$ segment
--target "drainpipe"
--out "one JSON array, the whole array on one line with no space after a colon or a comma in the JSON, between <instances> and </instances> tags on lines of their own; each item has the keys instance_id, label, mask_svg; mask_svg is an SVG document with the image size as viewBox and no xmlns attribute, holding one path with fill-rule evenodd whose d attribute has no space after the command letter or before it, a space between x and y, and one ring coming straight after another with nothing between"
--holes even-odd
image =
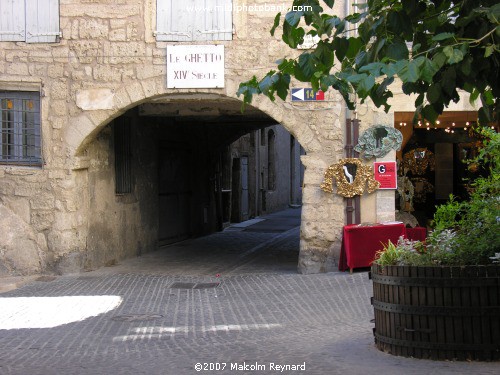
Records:
<instances>
[{"instance_id":1,"label":"drainpipe","mask_svg":"<svg viewBox=\"0 0 500 375\"><path fill-rule=\"evenodd\" d=\"M255 190L254 194L255 206L255 217L260 215L259 209L260 191L260 158L260 132L263 130L256 130L255 133Z\"/></svg>"},{"instance_id":2,"label":"drainpipe","mask_svg":"<svg viewBox=\"0 0 500 375\"><path fill-rule=\"evenodd\" d=\"M356 158L360 155L352 149L357 144L359 136L359 122L356 111L352 112L354 116L353 120L351 112L346 106L346 123L345 132L346 136L345 141L345 153L347 158ZM360 207L360 196L358 194L353 198L346 198L346 224L358 224L361 222ZM351 4L350 0L345 0L345 15L347 16L350 12L351 8ZM345 32L347 37L349 36L349 32Z\"/></svg>"}]
</instances>

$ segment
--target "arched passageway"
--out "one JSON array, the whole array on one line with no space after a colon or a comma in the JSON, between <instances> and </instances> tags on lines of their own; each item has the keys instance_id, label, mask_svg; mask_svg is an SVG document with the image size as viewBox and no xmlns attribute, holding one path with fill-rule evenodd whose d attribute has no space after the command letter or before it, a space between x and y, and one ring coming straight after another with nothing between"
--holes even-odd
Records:
<instances>
[{"instance_id":1,"label":"arched passageway","mask_svg":"<svg viewBox=\"0 0 500 375\"><path fill-rule=\"evenodd\" d=\"M200 100L187 97L181 99L167 96L137 105L99 129L80 151L89 159L87 186L90 211L87 246L87 257L90 264L110 264L123 258L142 254L173 243L223 230L230 225L301 204L303 173L300 157L304 152L297 140L282 126L272 118L256 108L250 107L242 114L239 101L227 98L211 97Z\"/></svg>"}]
</instances>

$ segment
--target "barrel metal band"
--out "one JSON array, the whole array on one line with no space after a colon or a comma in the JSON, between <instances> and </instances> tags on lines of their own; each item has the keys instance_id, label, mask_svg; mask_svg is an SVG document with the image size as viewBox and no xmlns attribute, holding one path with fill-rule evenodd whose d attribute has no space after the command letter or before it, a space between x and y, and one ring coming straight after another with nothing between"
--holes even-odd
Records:
<instances>
[{"instance_id":1,"label":"barrel metal band","mask_svg":"<svg viewBox=\"0 0 500 375\"><path fill-rule=\"evenodd\" d=\"M471 343L470 344L464 343L439 343L427 342L404 340L391 338L375 333L375 340L378 342L392 345L423 349L444 350L460 350L473 352L484 351L500 351L500 343L489 344Z\"/></svg>"},{"instance_id":2,"label":"barrel metal band","mask_svg":"<svg viewBox=\"0 0 500 375\"><path fill-rule=\"evenodd\" d=\"M373 283L378 283L386 285L409 286L423 286L446 287L468 287L491 286L500 286L500 277L482 278L476 277L466 278L468 277L452 278L419 277L405 277L381 275L373 273L372 276Z\"/></svg>"},{"instance_id":3,"label":"barrel metal band","mask_svg":"<svg viewBox=\"0 0 500 375\"><path fill-rule=\"evenodd\" d=\"M375 310L384 311L392 313L396 313L416 315L428 315L451 316L496 316L500 322L500 306L469 306L465 307L447 306L419 306L405 305L381 302L374 299L373 304Z\"/></svg>"}]
</instances>

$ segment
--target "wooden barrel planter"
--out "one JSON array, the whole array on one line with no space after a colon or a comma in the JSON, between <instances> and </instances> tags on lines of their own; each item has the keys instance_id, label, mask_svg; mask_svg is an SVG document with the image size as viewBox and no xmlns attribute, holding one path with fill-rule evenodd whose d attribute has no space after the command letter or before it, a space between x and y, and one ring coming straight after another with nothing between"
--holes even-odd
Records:
<instances>
[{"instance_id":1,"label":"wooden barrel planter","mask_svg":"<svg viewBox=\"0 0 500 375\"><path fill-rule=\"evenodd\" d=\"M438 266L434 267L384 266L373 265L371 272L373 283L373 304L375 315L375 324L374 333L376 346L382 351L400 356L441 360L475 360L488 361L500 359L500 265L455 267Z\"/></svg>"}]
</instances>

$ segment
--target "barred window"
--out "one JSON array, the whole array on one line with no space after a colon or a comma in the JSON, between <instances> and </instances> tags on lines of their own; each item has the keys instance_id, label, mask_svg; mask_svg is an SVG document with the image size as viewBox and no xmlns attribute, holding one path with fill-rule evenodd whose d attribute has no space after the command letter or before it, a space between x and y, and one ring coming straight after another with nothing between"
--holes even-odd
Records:
<instances>
[{"instance_id":1,"label":"barred window","mask_svg":"<svg viewBox=\"0 0 500 375\"><path fill-rule=\"evenodd\" d=\"M38 166L42 165L41 152L40 119L40 95L36 92L16 92L0 91L0 129L1 133L0 156L0 163L7 164L13 164L33 166Z\"/></svg>"},{"instance_id":2,"label":"barred window","mask_svg":"<svg viewBox=\"0 0 500 375\"><path fill-rule=\"evenodd\" d=\"M115 193L118 195L130 193L132 192L132 170L131 166L132 162L131 133L131 119L128 117L122 116L115 121L114 128L114 140L115 162Z\"/></svg>"}]
</instances>

